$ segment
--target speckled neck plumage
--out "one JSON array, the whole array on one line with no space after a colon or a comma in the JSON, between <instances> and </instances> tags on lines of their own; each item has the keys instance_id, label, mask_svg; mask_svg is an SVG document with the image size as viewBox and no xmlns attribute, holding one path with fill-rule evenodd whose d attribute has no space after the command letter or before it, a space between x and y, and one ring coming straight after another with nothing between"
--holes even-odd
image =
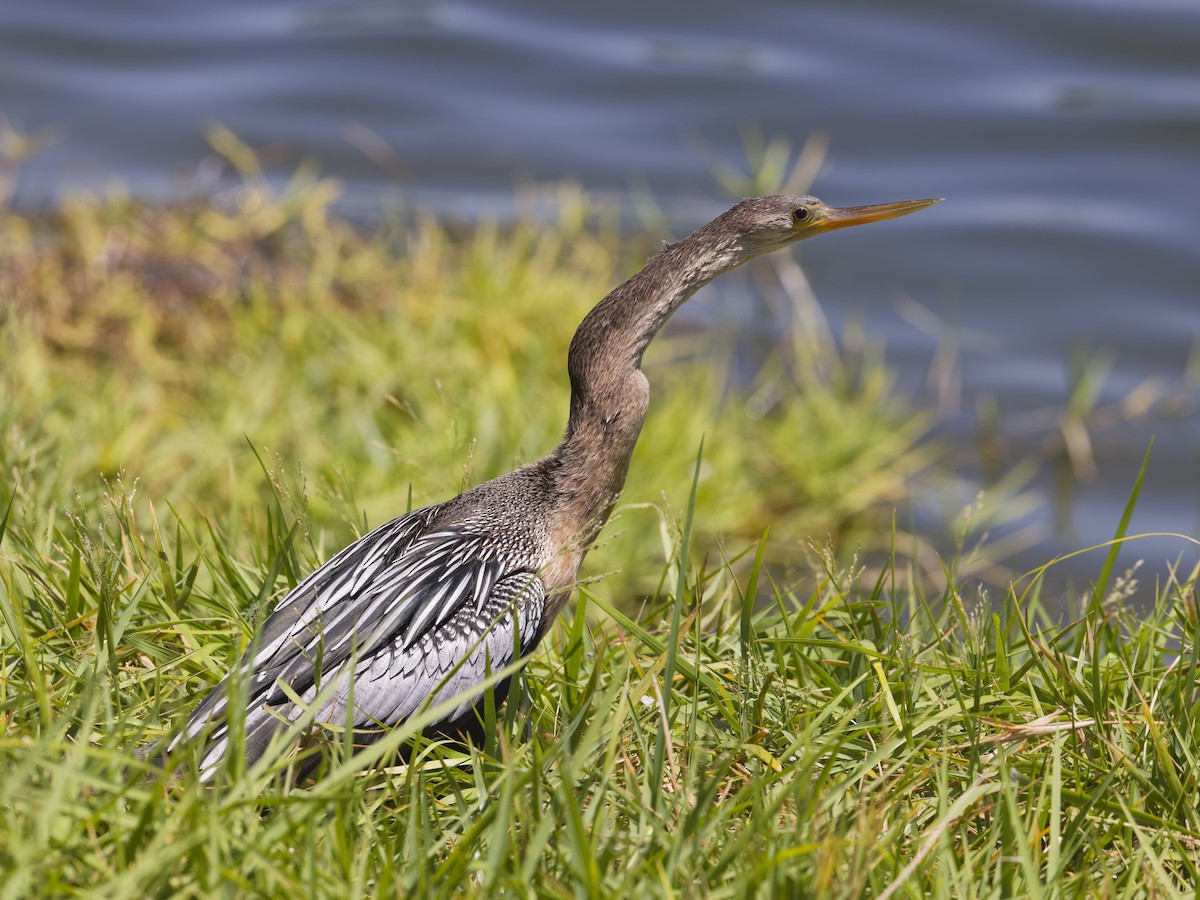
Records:
<instances>
[{"instance_id":1,"label":"speckled neck plumage","mask_svg":"<svg viewBox=\"0 0 1200 900\"><path fill-rule=\"evenodd\" d=\"M649 389L640 365L646 348L676 310L702 286L754 255L737 244L736 233L718 219L656 255L644 268L605 297L585 316L572 341L567 363L571 386L570 414L564 440L551 457L563 529L576 532L581 550L590 544L608 518L624 484L630 461L648 409Z\"/></svg>"}]
</instances>

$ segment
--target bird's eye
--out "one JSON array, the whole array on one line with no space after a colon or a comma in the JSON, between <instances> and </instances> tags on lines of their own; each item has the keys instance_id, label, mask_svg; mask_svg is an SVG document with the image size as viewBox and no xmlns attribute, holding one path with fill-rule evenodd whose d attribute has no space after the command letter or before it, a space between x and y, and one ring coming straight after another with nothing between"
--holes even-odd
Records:
<instances>
[{"instance_id":1,"label":"bird's eye","mask_svg":"<svg viewBox=\"0 0 1200 900\"><path fill-rule=\"evenodd\" d=\"M799 223L808 219L810 214L809 208L804 207L798 207L793 210L792 216L794 222Z\"/></svg>"}]
</instances>

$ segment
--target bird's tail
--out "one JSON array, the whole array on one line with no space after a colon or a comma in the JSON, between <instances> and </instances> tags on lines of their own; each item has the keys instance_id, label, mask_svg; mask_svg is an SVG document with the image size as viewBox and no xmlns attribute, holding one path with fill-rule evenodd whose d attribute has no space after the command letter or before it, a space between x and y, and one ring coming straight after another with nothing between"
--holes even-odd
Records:
<instances>
[{"instance_id":1,"label":"bird's tail","mask_svg":"<svg viewBox=\"0 0 1200 900\"><path fill-rule=\"evenodd\" d=\"M227 678L212 689L190 715L184 728L174 736L146 747L138 752L138 758L164 768L176 750L185 745L198 742L201 754L199 767L202 781L210 780L230 750L232 744L241 744L246 765L251 766L264 756L275 734L290 723L279 712L264 704L230 704L231 679ZM231 721L231 716L239 715L241 708L246 710L239 723ZM231 727L243 736L240 742L233 737Z\"/></svg>"}]
</instances>

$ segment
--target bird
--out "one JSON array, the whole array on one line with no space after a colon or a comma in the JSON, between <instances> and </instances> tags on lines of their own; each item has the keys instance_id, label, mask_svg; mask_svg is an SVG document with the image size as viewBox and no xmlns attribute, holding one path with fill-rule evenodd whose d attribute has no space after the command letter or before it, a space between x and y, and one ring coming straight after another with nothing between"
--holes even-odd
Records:
<instances>
[{"instance_id":1,"label":"bird","mask_svg":"<svg viewBox=\"0 0 1200 900\"><path fill-rule=\"evenodd\" d=\"M744 199L690 235L664 248L586 313L570 344L566 365L571 389L567 425L561 443L550 454L441 503L402 514L354 541L308 575L279 601L240 660L195 708L166 748L166 755L188 741L200 743L200 776L208 780L234 746L253 764L265 755L274 737L316 703L315 723L348 728L365 742L425 710L440 709L444 714L426 730L436 734L470 734L480 723L479 706L487 689L502 703L509 683L489 677L532 654L566 602L588 551L617 503L647 411L650 387L641 367L644 351L677 309L707 283L744 263L828 231L905 215L931 206L941 198L837 208L808 195L779 195ZM231 716L242 716L241 742L232 740Z\"/></svg>"}]
</instances>

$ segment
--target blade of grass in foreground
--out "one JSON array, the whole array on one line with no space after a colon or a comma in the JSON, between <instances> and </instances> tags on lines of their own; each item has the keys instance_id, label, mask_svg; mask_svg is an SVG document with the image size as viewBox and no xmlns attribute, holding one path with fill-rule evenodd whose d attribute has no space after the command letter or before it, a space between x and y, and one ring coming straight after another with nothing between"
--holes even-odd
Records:
<instances>
[{"instance_id":1,"label":"blade of grass in foreground","mask_svg":"<svg viewBox=\"0 0 1200 900\"><path fill-rule=\"evenodd\" d=\"M1153 440L1151 440L1136 478L1135 482L1090 598L1089 609L1094 646L1089 674L1091 694L1093 705L1092 715L1100 719L1107 704L1103 695L1103 684L1101 664L1106 648L1103 644L1111 643L1111 627L1106 627L1102 605L1137 502L1153 448Z\"/></svg>"},{"instance_id":2,"label":"blade of grass in foreground","mask_svg":"<svg viewBox=\"0 0 1200 900\"><path fill-rule=\"evenodd\" d=\"M1092 609L1098 609L1107 591L1113 570L1135 509L1153 448L1155 441L1151 440L1144 457L1129 498L1126 504L1115 534L1092 592L1091 605Z\"/></svg>"},{"instance_id":3,"label":"blade of grass in foreground","mask_svg":"<svg viewBox=\"0 0 1200 900\"><path fill-rule=\"evenodd\" d=\"M3 518L0 521L0 545L2 545L6 533L9 520L15 498L15 491L10 496Z\"/></svg>"},{"instance_id":4,"label":"blade of grass in foreground","mask_svg":"<svg viewBox=\"0 0 1200 900\"><path fill-rule=\"evenodd\" d=\"M696 457L684 527L680 538L678 572L675 591L672 604L670 629L667 642L661 694L662 713L659 738L653 763L651 789L654 808L659 809L661 805L662 775L670 739L670 704L681 621L682 607L687 591L688 551L696 499L696 494L703 451L702 439Z\"/></svg>"}]
</instances>

